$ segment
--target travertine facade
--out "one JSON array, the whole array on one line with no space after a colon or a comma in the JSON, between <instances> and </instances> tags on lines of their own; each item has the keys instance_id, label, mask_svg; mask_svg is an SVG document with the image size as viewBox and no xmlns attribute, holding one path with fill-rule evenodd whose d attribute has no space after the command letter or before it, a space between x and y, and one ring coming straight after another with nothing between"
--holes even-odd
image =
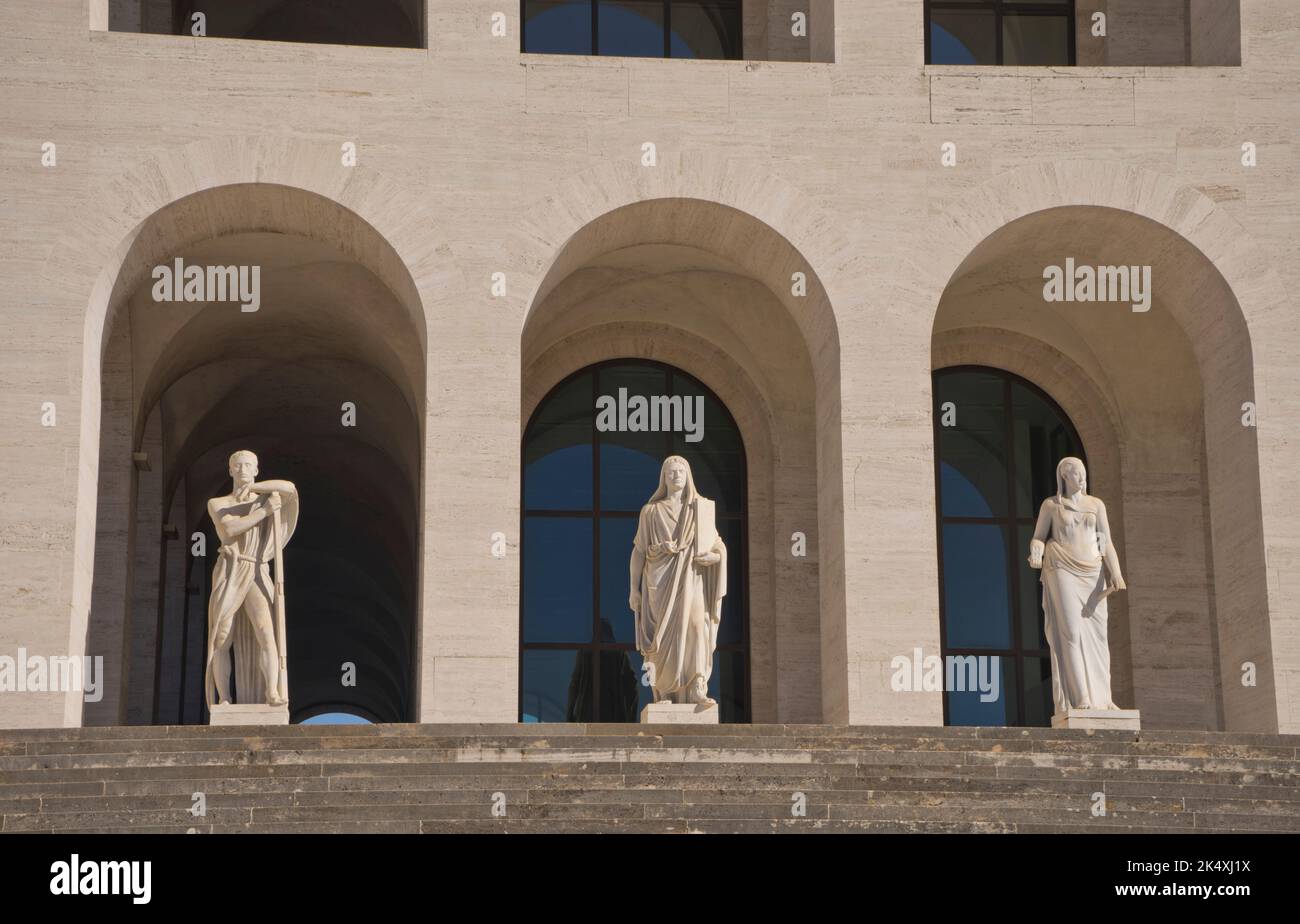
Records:
<instances>
[{"instance_id":1,"label":"travertine facade","mask_svg":"<svg viewBox=\"0 0 1300 924\"><path fill-rule=\"evenodd\" d=\"M1178 60L1225 61L1239 46L1241 66L1087 66L1053 69L924 66L921 0L838 0L832 36L800 61L695 61L520 55L517 3L453 0L427 3L428 49L358 48L108 32L103 0L11 0L0 7L0 385L0 654L104 655L108 682L103 702L84 705L80 694L0 692L0 727L151 721L152 699L178 688L180 666L154 658L158 598L184 596L176 567L207 486L184 474L243 435L217 406L273 367L292 387L256 411L326 441L345 401L358 406L356 482L334 487L340 504L354 496L392 546L394 609L418 613L405 669L415 699L384 693L421 721L516 721L518 708L520 433L535 405L556 382L590 362L630 355L664 360L698 377L725 401L743 430L749 459L752 710L755 721L940 724L940 695L890 691L891 659L940 648L930 371L960 362L999 367L1036 382L1070 414L1088 447L1092 486L1108 501L1130 591L1111 608L1115 701L1142 709L1144 727L1300 732L1300 526L1289 491L1300 406L1296 288L1300 285L1300 8L1290 0L1241 0L1239 39L1198 2ZM154 303L150 270L175 259L263 264L263 308ZM1083 263L1152 265L1152 310L1042 302L1042 268L1072 257ZM1123 31L1118 13L1102 49L1080 28L1079 60L1170 65L1171 47ZM791 532L808 533L809 557L789 557ZM491 15L504 7L508 35L492 35ZM1242 426L1244 403L1254 402L1259 426ZM496 532L508 537L504 558L489 551ZM1242 165L1245 143L1256 145L1258 166ZM805 273L807 294L792 294L792 274ZM941 164L944 143L955 143L956 166Z\"/></svg>"}]
</instances>

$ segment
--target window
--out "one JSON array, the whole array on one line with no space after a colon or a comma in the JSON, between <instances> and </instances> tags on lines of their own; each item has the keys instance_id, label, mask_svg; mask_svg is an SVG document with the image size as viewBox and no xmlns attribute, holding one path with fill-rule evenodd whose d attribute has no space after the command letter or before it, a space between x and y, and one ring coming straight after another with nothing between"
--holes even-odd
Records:
<instances>
[{"instance_id":1,"label":"window","mask_svg":"<svg viewBox=\"0 0 1300 924\"><path fill-rule=\"evenodd\" d=\"M197 14L202 14L203 34L208 37L306 43L424 48L425 0L369 0L362 2L323 2L316 0L110 0L108 29L115 31L193 36Z\"/></svg>"},{"instance_id":2,"label":"window","mask_svg":"<svg viewBox=\"0 0 1300 924\"><path fill-rule=\"evenodd\" d=\"M741 0L521 0L522 51L532 53L719 59L741 58Z\"/></svg>"},{"instance_id":3,"label":"window","mask_svg":"<svg viewBox=\"0 0 1300 924\"><path fill-rule=\"evenodd\" d=\"M715 501L718 530L727 547L728 580L709 689L724 722L749 722L746 463L740 432L728 410L702 383L672 367L641 360L620 360L589 367L561 382L539 405L525 431L523 443L520 716L523 722L637 722L651 690L640 682L643 661L635 647L634 618L629 606L629 561L640 510L657 488L663 458L676 454L688 459L698 491ZM628 395L702 397L704 410L703 439L689 442L683 432L600 432L596 426L596 401L602 394L617 398L622 388Z\"/></svg>"},{"instance_id":4,"label":"window","mask_svg":"<svg viewBox=\"0 0 1300 924\"><path fill-rule=\"evenodd\" d=\"M999 697L983 703L979 692L946 692L945 725L1049 725L1053 709L1049 654L1045 638L1038 572L1028 567L1028 548L1042 500L1055 493L1055 467L1067 455L1087 460L1074 426L1052 400L1028 382L1003 371L978 367L956 367L934 373L936 475L942 653L947 664L949 656L1000 656Z\"/></svg>"},{"instance_id":5,"label":"window","mask_svg":"<svg viewBox=\"0 0 1300 924\"><path fill-rule=\"evenodd\" d=\"M983 65L1074 65L1074 0L930 0L925 1L926 64Z\"/></svg>"}]
</instances>

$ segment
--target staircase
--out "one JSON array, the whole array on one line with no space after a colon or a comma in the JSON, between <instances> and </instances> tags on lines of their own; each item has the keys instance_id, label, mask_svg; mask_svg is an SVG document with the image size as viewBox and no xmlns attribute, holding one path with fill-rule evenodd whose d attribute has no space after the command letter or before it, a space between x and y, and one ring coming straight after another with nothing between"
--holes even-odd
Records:
<instances>
[{"instance_id":1,"label":"staircase","mask_svg":"<svg viewBox=\"0 0 1300 924\"><path fill-rule=\"evenodd\" d=\"M439 725L232 727L191 726L0 730L0 832L424 832L1300 832L1300 737L1192 732L1089 732L1043 729L790 726L647 726L611 725ZM195 792L204 794L206 814L191 815Z\"/></svg>"}]
</instances>

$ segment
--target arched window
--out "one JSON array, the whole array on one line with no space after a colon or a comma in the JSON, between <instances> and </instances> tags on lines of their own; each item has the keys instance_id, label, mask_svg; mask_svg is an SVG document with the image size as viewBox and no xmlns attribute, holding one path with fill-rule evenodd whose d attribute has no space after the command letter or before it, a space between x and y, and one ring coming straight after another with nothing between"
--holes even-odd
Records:
<instances>
[{"instance_id":1,"label":"arched window","mask_svg":"<svg viewBox=\"0 0 1300 924\"><path fill-rule=\"evenodd\" d=\"M1042 500L1055 493L1055 466L1066 455L1087 460L1075 428L1058 406L1038 388L1010 373L984 367L954 367L933 373L942 652L946 666L952 657L999 656L998 698L984 702L988 692L948 690L945 694L945 723L952 725L1048 725L1053 711L1049 654L1045 638L1038 572L1027 566L1028 548Z\"/></svg>"},{"instance_id":2,"label":"arched window","mask_svg":"<svg viewBox=\"0 0 1300 924\"><path fill-rule=\"evenodd\" d=\"M724 405L696 379L670 366L642 360L618 360L589 367L560 382L539 404L526 429L523 444L520 664L520 717L523 722L636 722L651 693L641 681L642 660L635 648L634 619L629 606L629 561L640 509L656 490L662 461L671 454L688 459L698 491L715 501L718 530L728 550L728 581L709 692L719 702L721 722L749 721L746 460L740 430ZM696 432L664 430L635 432L597 429L597 399L603 395L622 403L636 396L702 398L703 426Z\"/></svg>"}]
</instances>

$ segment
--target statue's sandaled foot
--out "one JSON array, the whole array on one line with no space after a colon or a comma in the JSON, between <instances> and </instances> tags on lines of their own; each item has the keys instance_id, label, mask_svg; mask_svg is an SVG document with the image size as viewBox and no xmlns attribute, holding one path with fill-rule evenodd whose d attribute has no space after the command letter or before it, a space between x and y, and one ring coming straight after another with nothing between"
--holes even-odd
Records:
<instances>
[{"instance_id":1,"label":"statue's sandaled foot","mask_svg":"<svg viewBox=\"0 0 1300 924\"><path fill-rule=\"evenodd\" d=\"M707 686L702 677L697 677L691 687L688 697L688 702L697 705L716 705L716 701L709 697L707 691Z\"/></svg>"},{"instance_id":2,"label":"statue's sandaled foot","mask_svg":"<svg viewBox=\"0 0 1300 924\"><path fill-rule=\"evenodd\" d=\"M287 700L276 697L268 699L267 705L275 707L283 706L287 705Z\"/></svg>"}]
</instances>

